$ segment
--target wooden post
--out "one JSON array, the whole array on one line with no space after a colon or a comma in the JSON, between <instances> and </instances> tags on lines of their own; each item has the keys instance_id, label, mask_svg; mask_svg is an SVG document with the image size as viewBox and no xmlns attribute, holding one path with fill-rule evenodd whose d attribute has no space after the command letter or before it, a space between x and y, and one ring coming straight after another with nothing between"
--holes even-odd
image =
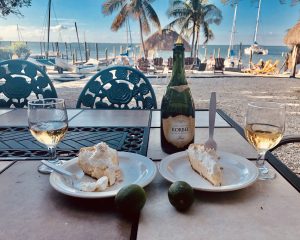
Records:
<instances>
[{"instance_id":1,"label":"wooden post","mask_svg":"<svg viewBox=\"0 0 300 240\"><path fill-rule=\"evenodd\" d=\"M65 50L67 61L68 59L68 47L66 41L65 43Z\"/></svg>"},{"instance_id":2,"label":"wooden post","mask_svg":"<svg viewBox=\"0 0 300 240\"><path fill-rule=\"evenodd\" d=\"M52 42L52 51L55 52L54 42Z\"/></svg>"},{"instance_id":3,"label":"wooden post","mask_svg":"<svg viewBox=\"0 0 300 240\"><path fill-rule=\"evenodd\" d=\"M218 48L218 58L220 58L220 48Z\"/></svg>"},{"instance_id":4,"label":"wooden post","mask_svg":"<svg viewBox=\"0 0 300 240\"><path fill-rule=\"evenodd\" d=\"M59 45L57 41L56 44L56 50L57 54L55 55L59 56L60 52L59 49Z\"/></svg>"},{"instance_id":5,"label":"wooden post","mask_svg":"<svg viewBox=\"0 0 300 240\"><path fill-rule=\"evenodd\" d=\"M74 66L76 61L75 56L75 50L72 54L72 62Z\"/></svg>"},{"instance_id":6,"label":"wooden post","mask_svg":"<svg viewBox=\"0 0 300 240\"><path fill-rule=\"evenodd\" d=\"M113 47L113 52L114 60L116 57L116 49L114 45Z\"/></svg>"},{"instance_id":7,"label":"wooden post","mask_svg":"<svg viewBox=\"0 0 300 240\"><path fill-rule=\"evenodd\" d=\"M72 53L72 43L70 43L69 46L69 52Z\"/></svg>"},{"instance_id":8,"label":"wooden post","mask_svg":"<svg viewBox=\"0 0 300 240\"><path fill-rule=\"evenodd\" d=\"M99 51L98 47L98 43L96 43L95 47L96 45L96 59L99 60L99 52L97 51Z\"/></svg>"},{"instance_id":9,"label":"wooden post","mask_svg":"<svg viewBox=\"0 0 300 240\"><path fill-rule=\"evenodd\" d=\"M295 78L296 72L297 58L298 46L296 45L294 45L292 55L292 66L291 73L290 77L293 78Z\"/></svg>"},{"instance_id":10,"label":"wooden post","mask_svg":"<svg viewBox=\"0 0 300 240\"><path fill-rule=\"evenodd\" d=\"M45 57L47 55L46 44L47 43L43 42L44 51L45 53Z\"/></svg>"},{"instance_id":11,"label":"wooden post","mask_svg":"<svg viewBox=\"0 0 300 240\"><path fill-rule=\"evenodd\" d=\"M74 51L75 60L74 64L78 61L77 56L77 50L75 48Z\"/></svg>"},{"instance_id":12,"label":"wooden post","mask_svg":"<svg viewBox=\"0 0 300 240\"><path fill-rule=\"evenodd\" d=\"M88 53L87 44L88 43L84 42L85 50L85 57L86 63L88 60Z\"/></svg>"},{"instance_id":13,"label":"wooden post","mask_svg":"<svg viewBox=\"0 0 300 240\"><path fill-rule=\"evenodd\" d=\"M106 66L108 65L108 49L106 47L105 52Z\"/></svg>"},{"instance_id":14,"label":"wooden post","mask_svg":"<svg viewBox=\"0 0 300 240\"><path fill-rule=\"evenodd\" d=\"M40 42L40 45L41 57L43 53L43 49L42 42Z\"/></svg>"}]
</instances>

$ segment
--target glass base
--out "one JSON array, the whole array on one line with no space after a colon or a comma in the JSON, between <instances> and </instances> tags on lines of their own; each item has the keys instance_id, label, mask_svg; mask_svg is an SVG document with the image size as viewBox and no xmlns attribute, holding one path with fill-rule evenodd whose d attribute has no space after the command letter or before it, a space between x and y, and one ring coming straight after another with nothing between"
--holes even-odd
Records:
<instances>
[{"instance_id":1,"label":"glass base","mask_svg":"<svg viewBox=\"0 0 300 240\"><path fill-rule=\"evenodd\" d=\"M259 174L258 179L261 180L271 180L276 178L276 173L273 171L269 169L264 165L260 166L258 166Z\"/></svg>"},{"instance_id":2,"label":"glass base","mask_svg":"<svg viewBox=\"0 0 300 240\"><path fill-rule=\"evenodd\" d=\"M39 173L45 174L49 174L53 172L53 170L45 165L44 164L40 164L42 165L39 165L38 170ZM47 160L50 162L56 165L61 165L62 163L62 161L57 159L53 160Z\"/></svg>"}]
</instances>

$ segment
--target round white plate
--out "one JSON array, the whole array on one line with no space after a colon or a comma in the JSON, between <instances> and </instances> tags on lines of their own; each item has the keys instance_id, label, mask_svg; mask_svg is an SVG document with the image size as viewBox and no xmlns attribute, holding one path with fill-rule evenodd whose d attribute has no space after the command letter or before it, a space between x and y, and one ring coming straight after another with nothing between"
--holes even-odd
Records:
<instances>
[{"instance_id":1,"label":"round white plate","mask_svg":"<svg viewBox=\"0 0 300 240\"><path fill-rule=\"evenodd\" d=\"M223 186L214 186L193 170L188 159L188 155L186 151L182 151L168 156L163 159L162 160L159 167L159 171L164 178L171 182L180 181L185 181L191 185L194 189L199 190L214 192L219 192L232 191L244 188L254 183L258 176L258 170L256 166L250 161L240 156L225 152L217 152L220 157L220 163L223 168Z\"/></svg>"},{"instance_id":2,"label":"round white plate","mask_svg":"<svg viewBox=\"0 0 300 240\"><path fill-rule=\"evenodd\" d=\"M148 158L141 155L132 153L124 152L118 152L119 158L119 163L121 171L122 177L122 181L119 182L108 188L104 191L98 192L85 192L78 190L68 183L63 176L59 174L54 172L50 174L50 183L54 189L64 194L71 196L82 198L104 198L111 197L115 196L120 189L124 186L131 184L137 184L142 187L148 185L154 178L156 174L157 170L156 166L153 161ZM79 166L77 164L77 158L67 161L61 166L71 172L75 172L79 170ZM96 180L85 175L83 181L96 181Z\"/></svg>"}]
</instances>

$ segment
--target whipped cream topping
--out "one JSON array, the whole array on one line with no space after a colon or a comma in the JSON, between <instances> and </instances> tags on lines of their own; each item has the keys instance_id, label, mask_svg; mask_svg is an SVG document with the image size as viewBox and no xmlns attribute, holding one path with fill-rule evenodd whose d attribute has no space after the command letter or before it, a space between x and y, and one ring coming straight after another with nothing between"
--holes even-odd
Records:
<instances>
[{"instance_id":1,"label":"whipped cream topping","mask_svg":"<svg viewBox=\"0 0 300 240\"><path fill-rule=\"evenodd\" d=\"M214 149L207 149L203 146L205 145L195 145L194 143L192 150L194 150L195 158L202 162L204 166L206 166L208 173L211 174L215 173L220 167L218 160L219 160L219 157Z\"/></svg>"},{"instance_id":2,"label":"whipped cream topping","mask_svg":"<svg viewBox=\"0 0 300 240\"><path fill-rule=\"evenodd\" d=\"M114 155L115 155L116 150L113 149L109 147L106 143L102 142L100 143L99 143L93 147L93 151L81 151L78 156L79 160L84 159L90 164L95 167L98 167L104 170L104 169L109 168L114 168L118 167L118 162L116 162L113 156Z\"/></svg>"}]
</instances>

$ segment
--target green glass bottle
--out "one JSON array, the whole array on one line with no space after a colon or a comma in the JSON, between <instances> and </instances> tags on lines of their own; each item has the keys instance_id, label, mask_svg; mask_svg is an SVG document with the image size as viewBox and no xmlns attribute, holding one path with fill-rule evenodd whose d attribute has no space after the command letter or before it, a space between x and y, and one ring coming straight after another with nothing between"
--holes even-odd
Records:
<instances>
[{"instance_id":1,"label":"green glass bottle","mask_svg":"<svg viewBox=\"0 0 300 240\"><path fill-rule=\"evenodd\" d=\"M182 39L180 37L175 44L173 51L173 65L172 76L162 100L161 107L161 146L164 152L171 153L186 150L190 144L194 142L195 128L195 109L192 95L185 76L184 63L184 47Z\"/></svg>"}]
</instances>

